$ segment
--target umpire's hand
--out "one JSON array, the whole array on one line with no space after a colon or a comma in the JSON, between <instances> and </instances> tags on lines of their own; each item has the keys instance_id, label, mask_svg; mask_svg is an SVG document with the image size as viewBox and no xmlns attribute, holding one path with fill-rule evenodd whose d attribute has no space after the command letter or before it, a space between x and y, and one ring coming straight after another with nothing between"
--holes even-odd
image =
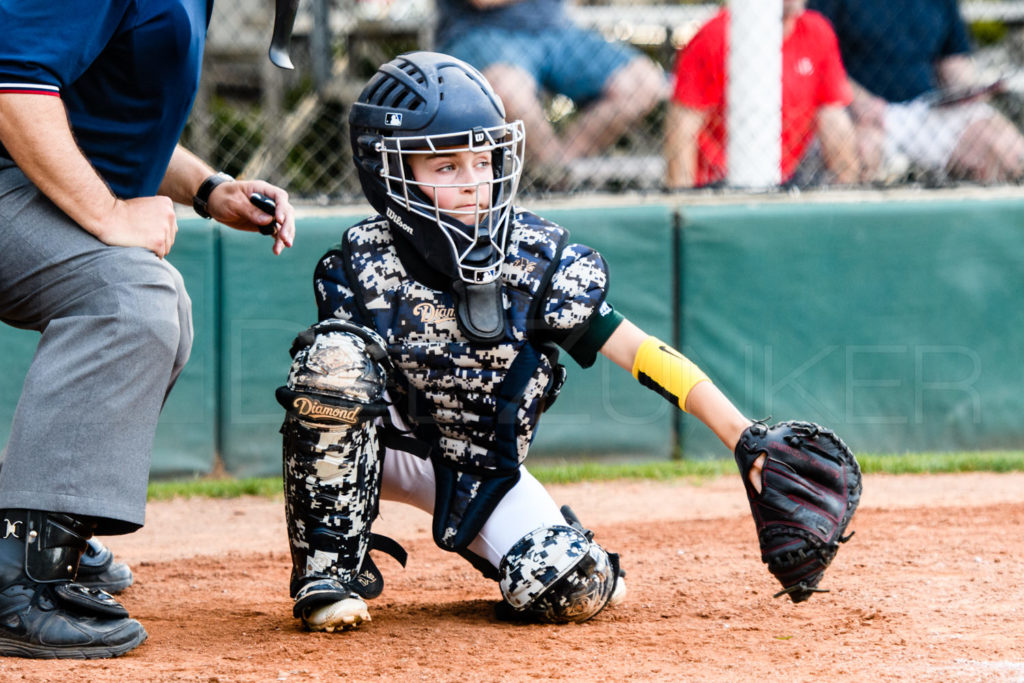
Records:
<instances>
[{"instance_id":1,"label":"umpire's hand","mask_svg":"<svg viewBox=\"0 0 1024 683\"><path fill-rule=\"evenodd\" d=\"M207 205L211 218L223 224L236 229L256 232L260 231L260 227L276 222L276 229L272 234L274 239L273 253L278 256L284 248L292 246L295 233L294 208L289 201L287 191L263 181L237 180L223 183L214 188L210 195ZM250 196L254 193L259 193L272 200L277 205L274 215L267 214L250 201Z\"/></svg>"}]
</instances>

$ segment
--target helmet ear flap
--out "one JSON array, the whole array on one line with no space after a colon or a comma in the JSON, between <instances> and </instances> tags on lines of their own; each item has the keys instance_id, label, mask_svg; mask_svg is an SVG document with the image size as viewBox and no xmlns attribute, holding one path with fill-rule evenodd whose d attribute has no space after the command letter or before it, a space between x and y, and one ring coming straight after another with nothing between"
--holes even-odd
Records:
<instances>
[{"instance_id":1,"label":"helmet ear flap","mask_svg":"<svg viewBox=\"0 0 1024 683\"><path fill-rule=\"evenodd\" d=\"M421 203L430 204L430 200L415 182L408 182L414 178L410 164L406 161L400 149L389 149L385 143L382 135L364 132L353 135L353 146L356 151L356 163L359 170L369 175L370 178L378 180L386 184L397 177L387 169L401 169L400 178L402 178L403 192L398 194L408 193ZM384 209L374 205L381 214L385 213Z\"/></svg>"}]
</instances>

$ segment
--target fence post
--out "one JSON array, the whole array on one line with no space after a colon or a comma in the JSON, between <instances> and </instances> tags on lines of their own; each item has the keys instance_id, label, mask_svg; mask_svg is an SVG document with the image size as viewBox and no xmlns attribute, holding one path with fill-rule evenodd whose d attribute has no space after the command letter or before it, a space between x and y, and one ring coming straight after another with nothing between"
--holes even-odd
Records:
<instances>
[{"instance_id":1,"label":"fence post","mask_svg":"<svg viewBox=\"0 0 1024 683\"><path fill-rule=\"evenodd\" d=\"M730 19L727 100L728 162L727 180L730 186L747 189L765 189L777 186L780 182L781 136L782 0L730 0Z\"/></svg>"}]
</instances>

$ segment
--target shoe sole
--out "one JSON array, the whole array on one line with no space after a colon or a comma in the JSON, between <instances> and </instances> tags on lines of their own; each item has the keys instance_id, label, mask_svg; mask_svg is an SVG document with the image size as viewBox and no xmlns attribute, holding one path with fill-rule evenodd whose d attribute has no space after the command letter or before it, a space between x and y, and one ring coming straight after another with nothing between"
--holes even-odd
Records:
<instances>
[{"instance_id":1,"label":"shoe sole","mask_svg":"<svg viewBox=\"0 0 1024 683\"><path fill-rule=\"evenodd\" d=\"M143 628L139 633L130 641L122 644L111 646L99 646L56 648L52 646L24 643L10 640L0 637L0 656L8 656L39 659L97 659L119 657L141 645L149 636Z\"/></svg>"},{"instance_id":2,"label":"shoe sole","mask_svg":"<svg viewBox=\"0 0 1024 683\"><path fill-rule=\"evenodd\" d=\"M356 598L347 598L313 610L303 618L303 623L309 631L330 632L349 630L357 627L362 623L371 620L366 604L363 600Z\"/></svg>"}]
</instances>

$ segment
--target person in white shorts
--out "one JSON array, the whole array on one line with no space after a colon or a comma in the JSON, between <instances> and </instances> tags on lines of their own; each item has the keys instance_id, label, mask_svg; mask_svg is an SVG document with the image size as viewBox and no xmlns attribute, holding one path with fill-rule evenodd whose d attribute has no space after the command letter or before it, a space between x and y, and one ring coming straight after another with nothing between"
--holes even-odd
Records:
<instances>
[{"instance_id":1,"label":"person in white shorts","mask_svg":"<svg viewBox=\"0 0 1024 683\"><path fill-rule=\"evenodd\" d=\"M982 79L972 59L968 32L955 0L859 0L855 3L839 0L809 0L809 7L822 13L833 23L843 59L855 93L850 108L857 130L859 151L868 177L877 181L899 180L913 170L929 172L938 179L969 180L984 182L1019 181L1024 175L1024 137L1010 121L988 102L989 96L1000 88L997 79Z\"/></svg>"}]
</instances>

